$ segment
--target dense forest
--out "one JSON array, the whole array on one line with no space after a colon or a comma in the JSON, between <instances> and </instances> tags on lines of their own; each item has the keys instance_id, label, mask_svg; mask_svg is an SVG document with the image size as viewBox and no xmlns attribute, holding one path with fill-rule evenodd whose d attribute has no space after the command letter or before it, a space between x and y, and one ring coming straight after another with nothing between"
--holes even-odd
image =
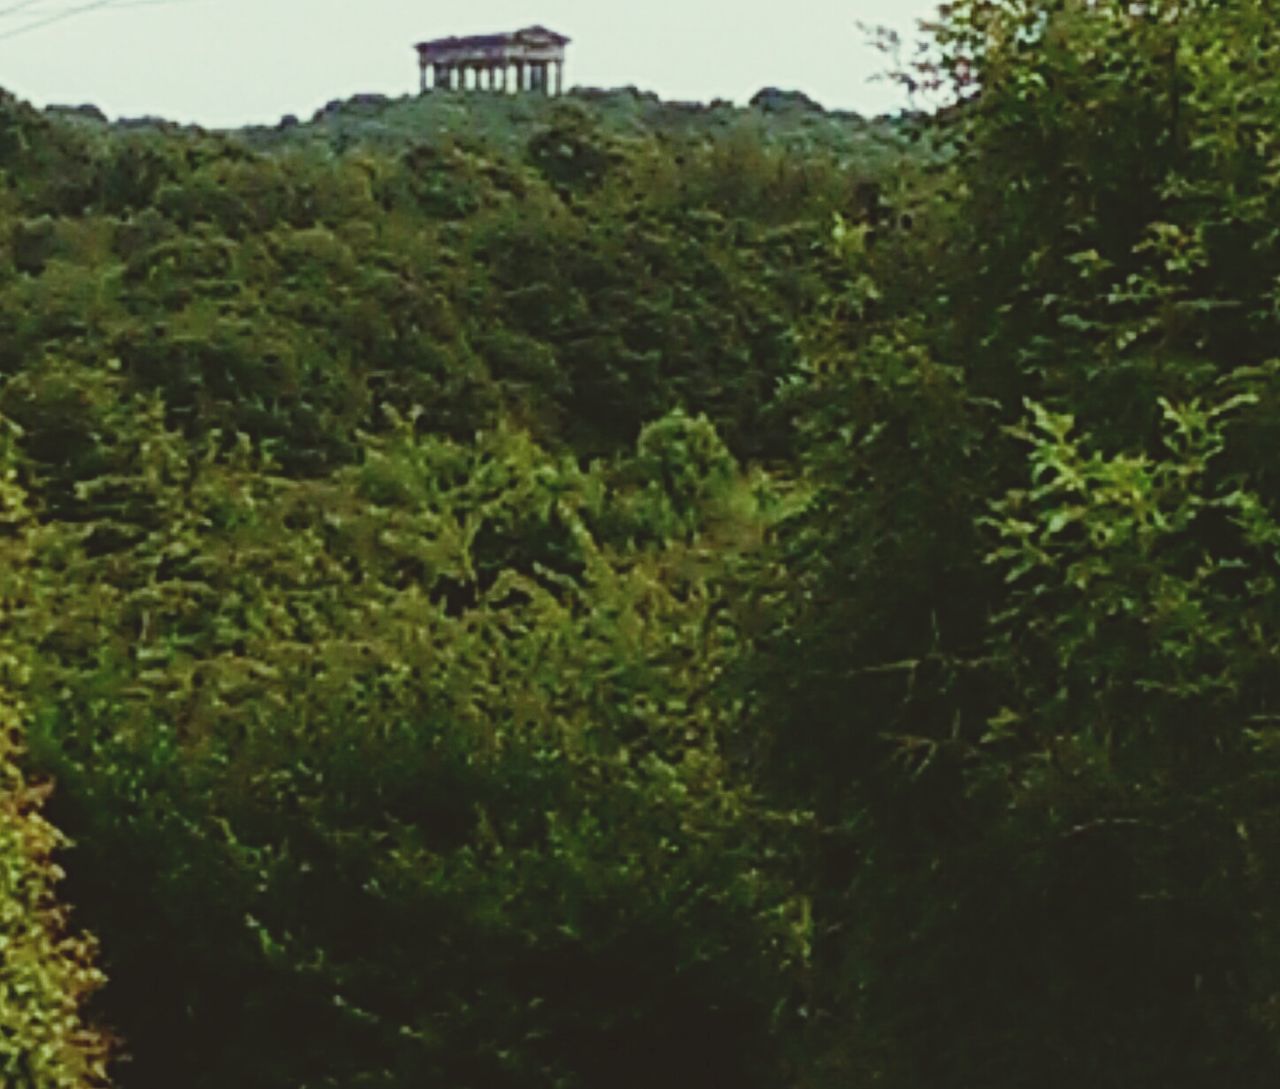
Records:
<instances>
[{"instance_id":1,"label":"dense forest","mask_svg":"<svg viewBox=\"0 0 1280 1089\"><path fill-rule=\"evenodd\" d=\"M774 92L747 108L664 103L632 90L513 100L445 93L332 103L309 121L227 133L0 101L0 1084L15 1089L1026 1089L1273 1089L1280 1075L1280 0L953 0L894 74L936 109L871 122Z\"/></svg>"}]
</instances>

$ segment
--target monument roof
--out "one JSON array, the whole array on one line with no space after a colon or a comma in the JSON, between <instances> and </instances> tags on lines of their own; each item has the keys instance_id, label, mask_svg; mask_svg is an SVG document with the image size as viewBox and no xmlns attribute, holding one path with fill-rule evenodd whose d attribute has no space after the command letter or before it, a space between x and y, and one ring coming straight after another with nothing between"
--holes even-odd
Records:
<instances>
[{"instance_id":1,"label":"monument roof","mask_svg":"<svg viewBox=\"0 0 1280 1089\"><path fill-rule=\"evenodd\" d=\"M558 45L568 44L571 39L539 25L534 25L513 32L460 37L454 36L421 42L414 47L421 52L474 49L487 50L527 43L531 40L546 41Z\"/></svg>"}]
</instances>

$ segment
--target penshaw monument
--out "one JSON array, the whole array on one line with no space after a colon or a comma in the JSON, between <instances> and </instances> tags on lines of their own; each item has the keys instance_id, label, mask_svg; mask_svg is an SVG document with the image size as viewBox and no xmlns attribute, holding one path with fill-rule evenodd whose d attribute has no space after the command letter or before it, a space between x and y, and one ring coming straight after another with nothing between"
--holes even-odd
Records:
<instances>
[{"instance_id":1,"label":"penshaw monument","mask_svg":"<svg viewBox=\"0 0 1280 1089\"><path fill-rule=\"evenodd\" d=\"M511 33L437 39L419 43L414 47L418 53L421 91L436 88L450 90L528 91L558 95L562 93L565 47L571 39L540 26L532 26Z\"/></svg>"}]
</instances>

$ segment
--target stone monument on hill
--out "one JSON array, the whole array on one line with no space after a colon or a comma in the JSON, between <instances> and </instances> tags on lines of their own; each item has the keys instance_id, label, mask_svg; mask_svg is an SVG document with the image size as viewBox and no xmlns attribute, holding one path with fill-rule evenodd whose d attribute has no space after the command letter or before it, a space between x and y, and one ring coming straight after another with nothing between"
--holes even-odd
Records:
<instances>
[{"instance_id":1,"label":"stone monument on hill","mask_svg":"<svg viewBox=\"0 0 1280 1089\"><path fill-rule=\"evenodd\" d=\"M422 92L432 88L455 90L527 91L559 95L563 90L563 71L566 46L571 39L540 26L532 26L512 33L438 39L417 44Z\"/></svg>"}]
</instances>

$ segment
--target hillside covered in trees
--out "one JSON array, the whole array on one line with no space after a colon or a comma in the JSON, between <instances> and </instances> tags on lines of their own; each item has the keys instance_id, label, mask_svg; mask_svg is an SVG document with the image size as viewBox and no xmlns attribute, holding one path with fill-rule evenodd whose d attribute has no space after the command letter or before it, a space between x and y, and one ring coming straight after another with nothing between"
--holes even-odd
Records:
<instances>
[{"instance_id":1,"label":"hillside covered in trees","mask_svg":"<svg viewBox=\"0 0 1280 1089\"><path fill-rule=\"evenodd\" d=\"M1280 241L1280 5L1274 0L961 0L943 7L906 79L944 105L937 113L868 121L775 93L746 108L664 103L634 90L515 101L452 94L332 103L310 120L229 133L0 102L0 1082L16 1089L709 1089L1180 1089L1273 1087L1280 1076Z\"/></svg>"}]
</instances>

